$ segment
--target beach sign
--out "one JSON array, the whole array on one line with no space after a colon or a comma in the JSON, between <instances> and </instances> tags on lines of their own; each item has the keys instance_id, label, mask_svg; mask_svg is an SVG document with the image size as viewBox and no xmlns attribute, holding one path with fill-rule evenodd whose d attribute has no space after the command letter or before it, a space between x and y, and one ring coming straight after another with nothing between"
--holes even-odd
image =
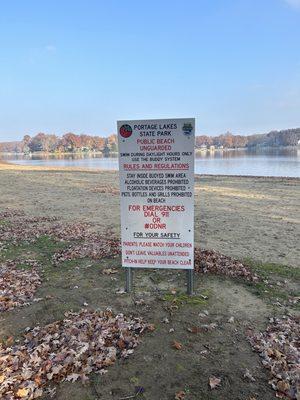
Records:
<instances>
[{"instance_id":1,"label":"beach sign","mask_svg":"<svg viewBox=\"0 0 300 400\"><path fill-rule=\"evenodd\" d=\"M192 292L192 273L194 265L194 159L195 119L190 118L182 119L166 119L118 121L117 125L119 152L120 197L121 207L121 224L122 266L126 268L127 276L126 290L131 291L132 268L151 268L184 269L188 271L188 291Z\"/></svg>"}]
</instances>

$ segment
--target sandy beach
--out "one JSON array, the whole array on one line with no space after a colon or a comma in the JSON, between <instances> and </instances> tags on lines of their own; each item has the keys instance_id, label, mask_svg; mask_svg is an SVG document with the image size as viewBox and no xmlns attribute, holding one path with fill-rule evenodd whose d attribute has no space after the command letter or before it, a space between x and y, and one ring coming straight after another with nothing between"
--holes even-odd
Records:
<instances>
[{"instance_id":1,"label":"sandy beach","mask_svg":"<svg viewBox=\"0 0 300 400\"><path fill-rule=\"evenodd\" d=\"M300 252L299 246L300 226L299 208L300 188L300 180L296 178L274 178L219 176L201 176L197 175L195 179L195 243L205 249L215 249L227 255L241 259L250 258L257 261L278 263L295 267L299 266ZM118 172L68 168L18 166L2 162L0 166L0 208L10 207L23 210L31 216L54 215L66 221L78 220L93 223L95 230L103 233L109 231L118 234L120 230L119 213Z\"/></svg>"}]
</instances>

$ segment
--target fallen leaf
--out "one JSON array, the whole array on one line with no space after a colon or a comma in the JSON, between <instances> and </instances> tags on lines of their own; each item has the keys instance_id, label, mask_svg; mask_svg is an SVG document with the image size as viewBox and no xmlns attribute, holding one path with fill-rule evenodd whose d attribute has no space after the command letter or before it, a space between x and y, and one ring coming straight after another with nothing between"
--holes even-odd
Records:
<instances>
[{"instance_id":1,"label":"fallen leaf","mask_svg":"<svg viewBox=\"0 0 300 400\"><path fill-rule=\"evenodd\" d=\"M11 346L14 342L14 338L11 336L9 336L5 342L6 346Z\"/></svg>"},{"instance_id":2,"label":"fallen leaf","mask_svg":"<svg viewBox=\"0 0 300 400\"><path fill-rule=\"evenodd\" d=\"M127 292L123 289L118 289L116 292L116 294L124 294Z\"/></svg>"},{"instance_id":3,"label":"fallen leaf","mask_svg":"<svg viewBox=\"0 0 300 400\"><path fill-rule=\"evenodd\" d=\"M277 359L281 359L283 355L281 352L276 349L274 351L274 355Z\"/></svg>"},{"instance_id":4,"label":"fallen leaf","mask_svg":"<svg viewBox=\"0 0 300 400\"><path fill-rule=\"evenodd\" d=\"M103 274L109 275L114 274L115 274L119 271L116 269L108 268L103 270Z\"/></svg>"},{"instance_id":5,"label":"fallen leaf","mask_svg":"<svg viewBox=\"0 0 300 400\"><path fill-rule=\"evenodd\" d=\"M253 382L255 381L255 379L252 375L248 369L246 369L244 374L243 377L248 379L249 380Z\"/></svg>"},{"instance_id":6,"label":"fallen leaf","mask_svg":"<svg viewBox=\"0 0 300 400\"><path fill-rule=\"evenodd\" d=\"M74 374L71 374L66 377L66 381L70 381L74 382L81 376L78 374L72 373Z\"/></svg>"},{"instance_id":7,"label":"fallen leaf","mask_svg":"<svg viewBox=\"0 0 300 400\"><path fill-rule=\"evenodd\" d=\"M195 334L199 333L200 329L198 327L194 326L192 327L187 328L188 332Z\"/></svg>"},{"instance_id":8,"label":"fallen leaf","mask_svg":"<svg viewBox=\"0 0 300 400\"><path fill-rule=\"evenodd\" d=\"M152 331L156 331L154 330L156 329L154 324L148 324L147 326L148 330L152 332Z\"/></svg>"},{"instance_id":9,"label":"fallen leaf","mask_svg":"<svg viewBox=\"0 0 300 400\"><path fill-rule=\"evenodd\" d=\"M283 382L282 380L277 382L277 390L279 390L279 391L284 393L288 391L290 388L290 386L288 382L284 381Z\"/></svg>"},{"instance_id":10,"label":"fallen leaf","mask_svg":"<svg viewBox=\"0 0 300 400\"><path fill-rule=\"evenodd\" d=\"M209 385L211 389L212 390L219 386L220 386L221 380L221 379L214 376L213 376L209 378Z\"/></svg>"},{"instance_id":11,"label":"fallen leaf","mask_svg":"<svg viewBox=\"0 0 300 400\"><path fill-rule=\"evenodd\" d=\"M29 390L25 388L21 388L23 389L19 389L16 393L17 397L18 397L22 398L27 396L29 392Z\"/></svg>"},{"instance_id":12,"label":"fallen leaf","mask_svg":"<svg viewBox=\"0 0 300 400\"><path fill-rule=\"evenodd\" d=\"M137 305L144 305L145 304L145 300L143 299L139 299L141 300L136 300L135 303Z\"/></svg>"},{"instance_id":13,"label":"fallen leaf","mask_svg":"<svg viewBox=\"0 0 300 400\"><path fill-rule=\"evenodd\" d=\"M175 396L175 400L184 400L185 398L185 393L184 391L180 391L176 393Z\"/></svg>"},{"instance_id":14,"label":"fallen leaf","mask_svg":"<svg viewBox=\"0 0 300 400\"><path fill-rule=\"evenodd\" d=\"M117 343L117 346L121 349L127 348L126 347L124 340L120 339L119 339Z\"/></svg>"},{"instance_id":15,"label":"fallen leaf","mask_svg":"<svg viewBox=\"0 0 300 400\"><path fill-rule=\"evenodd\" d=\"M175 340L174 340L172 344L172 347L178 350L181 350L182 348L182 344L179 342Z\"/></svg>"}]
</instances>

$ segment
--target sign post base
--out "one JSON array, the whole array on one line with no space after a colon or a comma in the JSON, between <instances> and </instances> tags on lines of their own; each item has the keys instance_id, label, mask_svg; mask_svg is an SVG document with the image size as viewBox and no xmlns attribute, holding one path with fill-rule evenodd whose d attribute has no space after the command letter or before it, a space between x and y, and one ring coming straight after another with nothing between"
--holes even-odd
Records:
<instances>
[{"instance_id":1,"label":"sign post base","mask_svg":"<svg viewBox=\"0 0 300 400\"><path fill-rule=\"evenodd\" d=\"M132 291L133 281L133 275L132 268L130 268L126 267L126 278L125 291L128 293Z\"/></svg>"},{"instance_id":2,"label":"sign post base","mask_svg":"<svg viewBox=\"0 0 300 400\"><path fill-rule=\"evenodd\" d=\"M188 270L186 271L187 277L187 293L188 295L192 295L194 292L194 271L192 270Z\"/></svg>"}]
</instances>

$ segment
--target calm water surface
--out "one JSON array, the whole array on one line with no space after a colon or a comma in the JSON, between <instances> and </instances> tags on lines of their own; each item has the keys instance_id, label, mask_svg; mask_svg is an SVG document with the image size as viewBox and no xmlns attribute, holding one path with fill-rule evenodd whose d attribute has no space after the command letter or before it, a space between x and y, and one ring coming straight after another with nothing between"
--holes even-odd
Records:
<instances>
[{"instance_id":1,"label":"calm water surface","mask_svg":"<svg viewBox=\"0 0 300 400\"><path fill-rule=\"evenodd\" d=\"M212 153L206 152L196 156L195 163L195 173L200 174L229 175L269 176L300 177L300 149L267 149L256 151L237 150L227 151L216 151ZM79 154L71 155L51 156L37 156L39 155L25 156L21 155L15 156L2 156L1 158L14 163L23 165L76 167L99 168L114 170L118 169L118 158L104 158L99 155Z\"/></svg>"}]
</instances>

